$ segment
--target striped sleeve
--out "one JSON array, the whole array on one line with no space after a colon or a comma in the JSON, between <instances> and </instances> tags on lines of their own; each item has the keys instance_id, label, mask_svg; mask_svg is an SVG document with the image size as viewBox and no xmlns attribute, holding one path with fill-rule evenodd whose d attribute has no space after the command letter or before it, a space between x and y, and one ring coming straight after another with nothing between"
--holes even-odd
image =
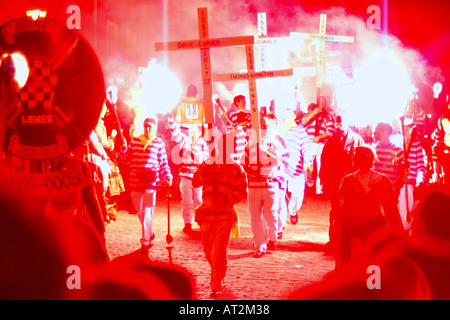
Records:
<instances>
[{"instance_id":1,"label":"striped sleeve","mask_svg":"<svg viewBox=\"0 0 450 320\"><path fill-rule=\"evenodd\" d=\"M283 157L283 162L286 168L286 172L292 177L297 176L303 174L303 164L312 165L313 161L314 153L314 147L310 136L306 133L305 129L301 126L295 126L287 132L283 137L286 144L286 148Z\"/></svg>"},{"instance_id":2,"label":"striped sleeve","mask_svg":"<svg viewBox=\"0 0 450 320\"><path fill-rule=\"evenodd\" d=\"M130 158L130 188L133 190L145 189L150 188L155 188L160 176L164 178L172 178L164 143L160 138L155 138L144 151L145 144L138 137L133 137L127 152ZM154 176L153 182L146 178L144 178L152 172Z\"/></svg>"},{"instance_id":3,"label":"striped sleeve","mask_svg":"<svg viewBox=\"0 0 450 320\"><path fill-rule=\"evenodd\" d=\"M408 183L415 184L423 182L425 170L425 157L423 149L419 141L415 140L412 144L408 159L409 164L408 179Z\"/></svg>"},{"instance_id":4,"label":"striped sleeve","mask_svg":"<svg viewBox=\"0 0 450 320\"><path fill-rule=\"evenodd\" d=\"M248 135L246 131L241 126L237 126L236 132L234 133L235 137L235 153L233 157L233 160L237 163L239 162L242 157L243 154L248 141Z\"/></svg>"},{"instance_id":5,"label":"striped sleeve","mask_svg":"<svg viewBox=\"0 0 450 320\"><path fill-rule=\"evenodd\" d=\"M392 144L385 145L377 144L375 148L376 152L376 157L374 165L374 170L387 176L393 184L396 184L401 177L401 164L404 158L403 149Z\"/></svg>"},{"instance_id":6,"label":"striped sleeve","mask_svg":"<svg viewBox=\"0 0 450 320\"><path fill-rule=\"evenodd\" d=\"M333 118L329 113L326 118L326 127L325 132L329 134L329 136L333 135L335 131L335 123Z\"/></svg>"},{"instance_id":7,"label":"striped sleeve","mask_svg":"<svg viewBox=\"0 0 450 320\"><path fill-rule=\"evenodd\" d=\"M235 128L238 125L237 120L238 114L242 112L247 114L248 117L251 118L251 114L249 110L245 109L233 109L235 110L231 110L229 114L229 117ZM251 124L252 123L248 122L246 128L245 126L244 130L247 130L251 128Z\"/></svg>"},{"instance_id":8,"label":"striped sleeve","mask_svg":"<svg viewBox=\"0 0 450 320\"><path fill-rule=\"evenodd\" d=\"M304 116L301 120L301 124L305 129L308 135L312 136L313 137L317 135L321 135L326 133L330 136L334 134L335 130L335 123L333 117L328 113L327 112L325 116L316 115L309 123L306 121L306 116ZM318 121L320 121L320 127L318 128L318 132L316 132L316 126Z\"/></svg>"}]
</instances>

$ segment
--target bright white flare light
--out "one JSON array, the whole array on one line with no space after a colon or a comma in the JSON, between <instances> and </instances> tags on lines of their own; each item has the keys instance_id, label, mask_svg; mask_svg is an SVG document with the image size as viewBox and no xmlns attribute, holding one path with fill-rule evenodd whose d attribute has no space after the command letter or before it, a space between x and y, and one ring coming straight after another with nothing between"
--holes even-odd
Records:
<instances>
[{"instance_id":1,"label":"bright white flare light","mask_svg":"<svg viewBox=\"0 0 450 320\"><path fill-rule=\"evenodd\" d=\"M34 20L37 20L39 18L45 18L47 13L48 12L44 11L36 9L37 10L32 10L26 11L27 18L28 17L29 17Z\"/></svg>"},{"instance_id":2,"label":"bright white flare light","mask_svg":"<svg viewBox=\"0 0 450 320\"><path fill-rule=\"evenodd\" d=\"M181 94L181 86L178 80L173 73L169 71L166 67L151 60L147 68L143 68L137 84L139 89L135 97L137 104L135 107L137 118L137 122L141 122L147 117L156 118L156 114L163 114L172 110L180 100ZM137 124L136 129L138 130L141 126Z\"/></svg>"},{"instance_id":3,"label":"bright white flare light","mask_svg":"<svg viewBox=\"0 0 450 320\"><path fill-rule=\"evenodd\" d=\"M21 53L15 52L11 54L10 55L10 56L14 65L14 78L17 83L18 87L21 88L25 85L28 79L29 75L29 68L27 60ZM8 54L4 54L2 58L3 59L7 58Z\"/></svg>"},{"instance_id":4,"label":"bright white flare light","mask_svg":"<svg viewBox=\"0 0 450 320\"><path fill-rule=\"evenodd\" d=\"M443 87L441 83L438 82L433 85L433 97L437 99L442 91L442 89Z\"/></svg>"},{"instance_id":5,"label":"bright white flare light","mask_svg":"<svg viewBox=\"0 0 450 320\"><path fill-rule=\"evenodd\" d=\"M391 51L387 49L383 49L374 54L360 67L355 69L354 76L354 81L350 84L336 87L336 93L338 105L347 124L362 127L370 125L374 128L378 122L387 122L391 123L398 120L400 116L404 115L405 108L413 92L413 87L409 76L405 67L400 59Z\"/></svg>"},{"instance_id":6,"label":"bright white flare light","mask_svg":"<svg viewBox=\"0 0 450 320\"><path fill-rule=\"evenodd\" d=\"M113 104L117 103L118 97L118 89L117 87L112 85L113 86L109 86L106 91L107 93L108 98Z\"/></svg>"}]
</instances>

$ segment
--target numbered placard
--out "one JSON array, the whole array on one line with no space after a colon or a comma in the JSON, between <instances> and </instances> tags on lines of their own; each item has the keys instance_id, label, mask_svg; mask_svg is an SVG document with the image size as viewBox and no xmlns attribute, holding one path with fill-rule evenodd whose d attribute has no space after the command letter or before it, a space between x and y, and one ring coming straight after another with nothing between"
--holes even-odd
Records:
<instances>
[{"instance_id":1,"label":"numbered placard","mask_svg":"<svg viewBox=\"0 0 450 320\"><path fill-rule=\"evenodd\" d=\"M201 102L195 101L188 101L181 103L181 104L178 111L179 115L180 122L184 124L201 124L205 122L204 116L204 110L203 105Z\"/></svg>"}]
</instances>

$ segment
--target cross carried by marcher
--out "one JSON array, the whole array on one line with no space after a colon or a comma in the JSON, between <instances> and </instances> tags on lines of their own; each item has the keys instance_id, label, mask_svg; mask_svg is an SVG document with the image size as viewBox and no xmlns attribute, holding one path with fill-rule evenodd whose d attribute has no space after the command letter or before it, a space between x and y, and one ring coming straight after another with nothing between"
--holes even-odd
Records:
<instances>
[{"instance_id":1,"label":"cross carried by marcher","mask_svg":"<svg viewBox=\"0 0 450 320\"><path fill-rule=\"evenodd\" d=\"M289 69L265 71L255 71L254 50L252 45L245 45L246 53L247 73L240 73L214 74L213 77L213 81L221 82L222 81L231 81L248 80L249 93L252 129L256 131L257 138L258 143L261 137L260 126L259 111L257 99L257 95L256 80L258 79L280 77L287 77L293 75L293 69Z\"/></svg>"},{"instance_id":2,"label":"cross carried by marcher","mask_svg":"<svg viewBox=\"0 0 450 320\"><path fill-rule=\"evenodd\" d=\"M258 36L255 40L255 46L257 50L256 57L259 58L256 64L255 68L260 70L264 70L272 68L273 62L271 55L273 52L270 47L274 46L274 47L283 45L288 47L292 40L290 37L268 37L267 29L266 14L265 12L257 13L258 32Z\"/></svg>"},{"instance_id":3,"label":"cross carried by marcher","mask_svg":"<svg viewBox=\"0 0 450 320\"><path fill-rule=\"evenodd\" d=\"M324 74L324 68L325 42L329 41L334 42L354 43L354 37L352 36L326 35L326 24L327 14L320 14L320 21L319 34L306 33L290 32L291 36L301 36L305 39L310 40L315 40L320 41L318 50L317 54L316 77L317 101L320 96L323 84Z\"/></svg>"},{"instance_id":4,"label":"cross carried by marcher","mask_svg":"<svg viewBox=\"0 0 450 320\"><path fill-rule=\"evenodd\" d=\"M160 42L155 43L155 51L172 51L177 50L200 49L200 56L202 77L203 95L203 100L205 111L205 119L207 123L214 123L214 115L212 97L212 88L211 65L210 48L219 47L234 46L249 45L254 43L254 36L225 37L223 38L209 38L209 30L207 12L207 8L198 8L199 39L191 40Z\"/></svg>"}]
</instances>

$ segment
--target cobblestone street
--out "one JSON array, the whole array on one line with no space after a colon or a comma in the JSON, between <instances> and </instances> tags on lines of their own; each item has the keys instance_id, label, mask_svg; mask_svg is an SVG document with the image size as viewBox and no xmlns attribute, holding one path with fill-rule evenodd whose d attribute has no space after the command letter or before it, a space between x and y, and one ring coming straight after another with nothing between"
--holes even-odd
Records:
<instances>
[{"instance_id":1,"label":"cobblestone street","mask_svg":"<svg viewBox=\"0 0 450 320\"><path fill-rule=\"evenodd\" d=\"M269 252L259 259L253 257L253 243L247 204L239 204L240 236L231 240L229 252L229 262L223 294L219 299L230 300L285 300L289 294L296 290L324 279L334 268L334 257L325 251L325 245L328 240L328 220L329 204L328 200L318 199L312 195L306 195L299 217L299 221L295 226L288 221L282 239L278 241L277 250ZM180 211L180 202L173 198L170 204L171 226L170 233L174 240L169 246L166 241L167 230L167 200L162 197L158 197L153 225L156 235L148 254L149 260L183 268L193 276L196 298L200 300L211 300L209 282L210 268L203 252L198 225L194 224L192 235L181 232L184 226ZM111 258L115 259L128 256L138 260L146 260L145 256L141 254L139 240L141 232L138 217L123 210L119 210L116 221L106 225L106 239Z\"/></svg>"}]
</instances>

